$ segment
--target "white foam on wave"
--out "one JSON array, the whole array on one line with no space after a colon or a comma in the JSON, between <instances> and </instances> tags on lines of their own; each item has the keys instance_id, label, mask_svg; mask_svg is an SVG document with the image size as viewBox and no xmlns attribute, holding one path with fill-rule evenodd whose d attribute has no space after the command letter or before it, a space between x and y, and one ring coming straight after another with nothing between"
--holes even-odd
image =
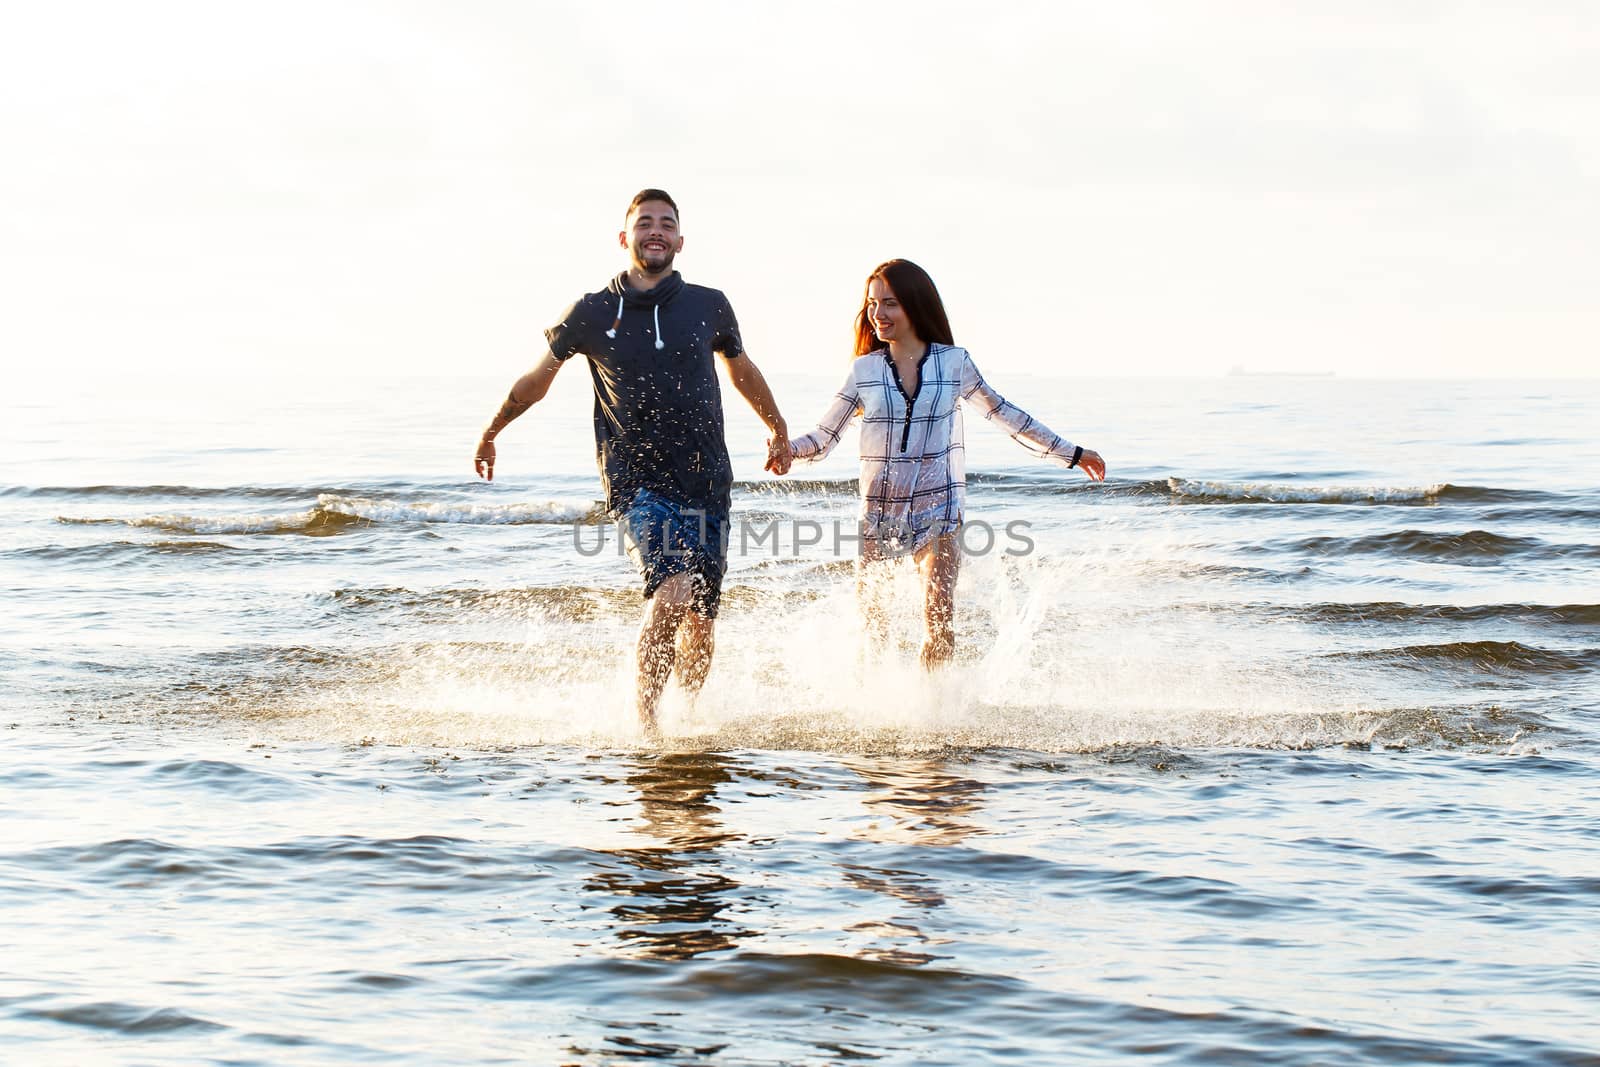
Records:
<instances>
[{"instance_id":1,"label":"white foam on wave","mask_svg":"<svg viewBox=\"0 0 1600 1067\"><path fill-rule=\"evenodd\" d=\"M428 502L394 502L322 493L318 498L318 510L331 515L344 515L372 522L404 522L449 523L472 525L508 525L571 522L580 521L595 515L597 506L593 501L558 500L488 505Z\"/></svg>"},{"instance_id":2,"label":"white foam on wave","mask_svg":"<svg viewBox=\"0 0 1600 1067\"><path fill-rule=\"evenodd\" d=\"M120 525L135 528L153 528L171 532L201 534L254 534L292 531L308 528L315 522L318 514L316 508L298 512L248 515L226 514L199 516L177 513L121 518L90 518L58 516L57 522L72 525Z\"/></svg>"},{"instance_id":3,"label":"white foam on wave","mask_svg":"<svg viewBox=\"0 0 1600 1067\"><path fill-rule=\"evenodd\" d=\"M1435 499L1449 487L1444 483L1422 487L1336 486L1299 485L1279 483L1210 481L1170 477L1168 481L1169 491L1175 496L1193 499L1246 502L1299 503L1420 503Z\"/></svg>"},{"instance_id":4,"label":"white foam on wave","mask_svg":"<svg viewBox=\"0 0 1600 1067\"><path fill-rule=\"evenodd\" d=\"M57 522L70 525L116 525L197 534L329 533L334 527L359 523L445 523L469 525L515 525L594 521L600 515L598 505L591 501L555 500L487 505L419 501L397 502L334 494L320 494L316 506L302 511L255 514L224 513L212 515L169 513L141 516L108 518L57 516Z\"/></svg>"}]
</instances>

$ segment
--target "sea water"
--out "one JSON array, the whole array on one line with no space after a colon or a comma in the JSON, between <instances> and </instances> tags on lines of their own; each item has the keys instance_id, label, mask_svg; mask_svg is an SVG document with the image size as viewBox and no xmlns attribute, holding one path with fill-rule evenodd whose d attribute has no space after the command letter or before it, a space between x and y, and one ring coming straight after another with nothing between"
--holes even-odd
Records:
<instances>
[{"instance_id":1,"label":"sea water","mask_svg":"<svg viewBox=\"0 0 1600 1067\"><path fill-rule=\"evenodd\" d=\"M502 436L495 482L473 479L471 450L510 382L497 379L98 382L8 398L0 468L0 915L0 1058L9 1063L820 1064L1122 1063L1600 1064L1600 726L1599 382L1386 382L1283 378L1141 381L991 377L1008 397L1109 462L1106 484L1040 463L969 413L969 546L957 592L957 663L934 678L915 669L920 589L908 565L893 573L894 637L880 656L863 651L852 573L853 434L823 463L766 476L761 425L728 393L736 536L708 686L694 705L669 691L659 742L640 735L630 701L639 586L599 505L586 381L577 371ZM837 374L773 377L796 433L824 408Z\"/></svg>"}]
</instances>

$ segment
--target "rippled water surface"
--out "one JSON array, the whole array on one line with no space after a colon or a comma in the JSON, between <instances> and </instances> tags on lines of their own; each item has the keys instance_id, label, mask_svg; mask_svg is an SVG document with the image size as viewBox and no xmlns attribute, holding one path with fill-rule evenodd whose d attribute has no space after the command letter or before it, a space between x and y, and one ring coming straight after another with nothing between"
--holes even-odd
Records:
<instances>
[{"instance_id":1,"label":"rippled water surface","mask_svg":"<svg viewBox=\"0 0 1600 1067\"><path fill-rule=\"evenodd\" d=\"M576 373L503 437L497 483L470 482L470 448L505 381L87 387L82 395L9 399L1 471L0 718L0 1060L33 1063L972 1063L1599 1064L1600 766L1600 506L1597 384L1234 379L1188 382L1003 380L1001 390L1111 463L1106 486L1039 464L973 419L969 511L1001 536L962 565L956 669L930 680L915 670L916 582L897 574L897 643L884 662L861 657L849 560L829 540L853 509L850 450L779 483L760 474L761 428L730 399L736 517L766 538L735 546L711 680L695 707L670 694L660 744L640 737L628 706L637 587L596 502L585 382ZM832 381L778 376L779 399L796 425L823 407Z\"/></svg>"}]
</instances>

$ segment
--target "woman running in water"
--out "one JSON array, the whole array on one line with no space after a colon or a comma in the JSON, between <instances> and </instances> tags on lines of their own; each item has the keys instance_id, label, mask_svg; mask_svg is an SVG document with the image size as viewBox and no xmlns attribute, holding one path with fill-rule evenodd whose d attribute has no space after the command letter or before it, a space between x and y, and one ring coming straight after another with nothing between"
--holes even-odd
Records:
<instances>
[{"instance_id":1,"label":"woman running in water","mask_svg":"<svg viewBox=\"0 0 1600 1067\"><path fill-rule=\"evenodd\" d=\"M926 634L919 656L923 667L931 669L948 663L954 651L953 596L959 565L958 530L963 519L965 473L961 409L968 402L1036 456L1082 470L1094 481L1104 480L1105 464L1098 454L1068 442L999 395L984 381L966 350L955 346L943 304L931 277L914 263L896 258L880 265L869 275L863 304L856 318L856 357L837 395L815 430L790 442L795 460L818 461L830 453L855 415L863 417L860 439L861 546L856 585L871 639L880 646L887 636L887 617L878 602L885 561L913 554L924 585ZM769 465L781 475L789 465Z\"/></svg>"}]
</instances>

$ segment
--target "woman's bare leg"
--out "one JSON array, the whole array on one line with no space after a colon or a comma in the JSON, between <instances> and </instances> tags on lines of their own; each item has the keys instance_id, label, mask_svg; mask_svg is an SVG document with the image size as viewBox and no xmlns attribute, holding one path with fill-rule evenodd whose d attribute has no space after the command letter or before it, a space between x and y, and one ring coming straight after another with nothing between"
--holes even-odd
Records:
<instances>
[{"instance_id":1,"label":"woman's bare leg","mask_svg":"<svg viewBox=\"0 0 1600 1067\"><path fill-rule=\"evenodd\" d=\"M954 606L953 599L960 561L958 535L951 534L937 538L918 553L916 560L924 585L926 635L920 651L920 662L925 669L932 670L947 665L953 656L955 643L953 627Z\"/></svg>"},{"instance_id":2,"label":"woman's bare leg","mask_svg":"<svg viewBox=\"0 0 1600 1067\"><path fill-rule=\"evenodd\" d=\"M880 655L887 645L889 630L889 616L884 602L888 584L892 580L891 561L879 561L858 560L856 565L857 597L866 643L865 651L874 656Z\"/></svg>"}]
</instances>

